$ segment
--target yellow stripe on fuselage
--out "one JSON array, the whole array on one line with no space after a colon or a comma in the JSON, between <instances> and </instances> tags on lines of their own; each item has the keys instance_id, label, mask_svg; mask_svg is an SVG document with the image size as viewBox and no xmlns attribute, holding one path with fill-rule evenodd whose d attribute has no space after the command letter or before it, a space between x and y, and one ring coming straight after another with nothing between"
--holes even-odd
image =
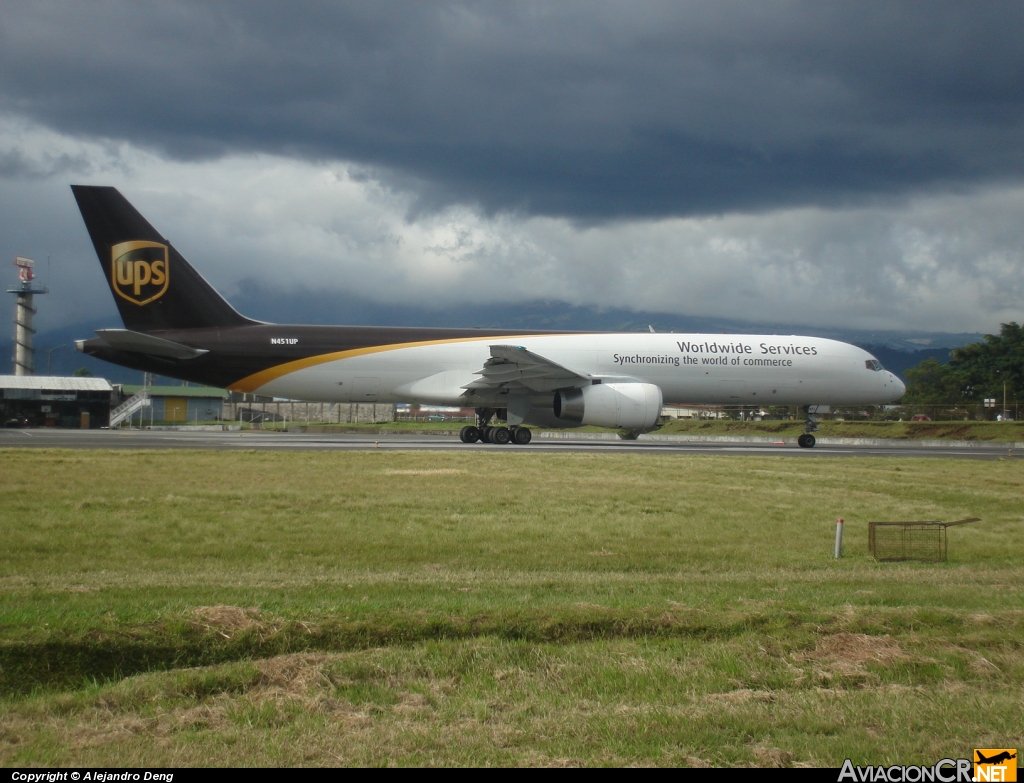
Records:
<instances>
[{"instance_id":1,"label":"yellow stripe on fuselage","mask_svg":"<svg viewBox=\"0 0 1024 783\"><path fill-rule=\"evenodd\" d=\"M229 391L252 393L267 383L299 370L342 359L406 348L467 342L490 341L498 343L503 341L552 336L543 334L530 335L499 335L442 339L373 346L311 356L274 366L248 376L228 386Z\"/></svg>"}]
</instances>

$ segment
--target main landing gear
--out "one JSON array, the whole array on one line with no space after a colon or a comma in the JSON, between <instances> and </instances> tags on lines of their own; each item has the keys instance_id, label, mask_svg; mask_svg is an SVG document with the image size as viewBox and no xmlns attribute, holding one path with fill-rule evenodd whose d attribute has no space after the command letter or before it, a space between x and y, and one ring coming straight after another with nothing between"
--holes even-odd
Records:
<instances>
[{"instance_id":1,"label":"main landing gear","mask_svg":"<svg viewBox=\"0 0 1024 783\"><path fill-rule=\"evenodd\" d=\"M518 445L525 445L530 443L532 439L532 433L528 428L516 426L511 427L497 426L486 426L482 428L470 425L462 428L459 435L460 439L463 443L474 443L478 441L486 443L501 444L514 443Z\"/></svg>"},{"instance_id":2,"label":"main landing gear","mask_svg":"<svg viewBox=\"0 0 1024 783\"><path fill-rule=\"evenodd\" d=\"M485 443L502 444L513 443L517 445L525 445L530 443L532 439L532 433L528 428L515 425L511 427L499 426L490 426L489 423L496 410L487 408L480 408L476 410L477 416L477 426L470 425L463 427L460 431L459 438L464 443L474 443L478 441Z\"/></svg>"}]
</instances>

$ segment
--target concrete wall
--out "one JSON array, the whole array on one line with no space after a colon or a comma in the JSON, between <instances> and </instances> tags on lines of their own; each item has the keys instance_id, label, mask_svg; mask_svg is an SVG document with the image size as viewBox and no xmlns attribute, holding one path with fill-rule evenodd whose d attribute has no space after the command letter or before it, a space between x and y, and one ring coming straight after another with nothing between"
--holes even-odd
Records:
<instances>
[{"instance_id":1,"label":"concrete wall","mask_svg":"<svg viewBox=\"0 0 1024 783\"><path fill-rule=\"evenodd\" d=\"M341 403L334 404L310 402L243 402L235 403L225 402L223 419L237 421L239 417L238 408L246 408L284 417L289 423L332 423L336 424L355 423L365 424L395 421L395 404Z\"/></svg>"}]
</instances>

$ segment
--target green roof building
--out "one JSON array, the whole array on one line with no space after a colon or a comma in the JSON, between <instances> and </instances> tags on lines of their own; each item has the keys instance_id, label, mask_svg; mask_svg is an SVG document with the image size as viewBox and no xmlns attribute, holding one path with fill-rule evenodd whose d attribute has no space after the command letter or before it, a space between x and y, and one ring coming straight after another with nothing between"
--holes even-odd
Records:
<instances>
[{"instance_id":1,"label":"green roof building","mask_svg":"<svg viewBox=\"0 0 1024 783\"><path fill-rule=\"evenodd\" d=\"M226 390L203 386L158 385L149 387L150 396L152 401L151 421L165 423L214 421L223 419L223 405L229 394ZM124 384L120 387L123 398L127 399L142 390L144 386Z\"/></svg>"}]
</instances>

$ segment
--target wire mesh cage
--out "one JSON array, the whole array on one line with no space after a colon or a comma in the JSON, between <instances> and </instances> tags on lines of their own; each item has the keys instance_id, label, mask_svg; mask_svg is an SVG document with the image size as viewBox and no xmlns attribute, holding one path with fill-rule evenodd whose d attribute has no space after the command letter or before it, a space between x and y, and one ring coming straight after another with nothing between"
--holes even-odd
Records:
<instances>
[{"instance_id":1,"label":"wire mesh cage","mask_svg":"<svg viewBox=\"0 0 1024 783\"><path fill-rule=\"evenodd\" d=\"M932 521L869 522L869 552L877 561L906 561L939 562L947 560L947 531L949 527L978 521L978 517L947 523Z\"/></svg>"}]
</instances>

